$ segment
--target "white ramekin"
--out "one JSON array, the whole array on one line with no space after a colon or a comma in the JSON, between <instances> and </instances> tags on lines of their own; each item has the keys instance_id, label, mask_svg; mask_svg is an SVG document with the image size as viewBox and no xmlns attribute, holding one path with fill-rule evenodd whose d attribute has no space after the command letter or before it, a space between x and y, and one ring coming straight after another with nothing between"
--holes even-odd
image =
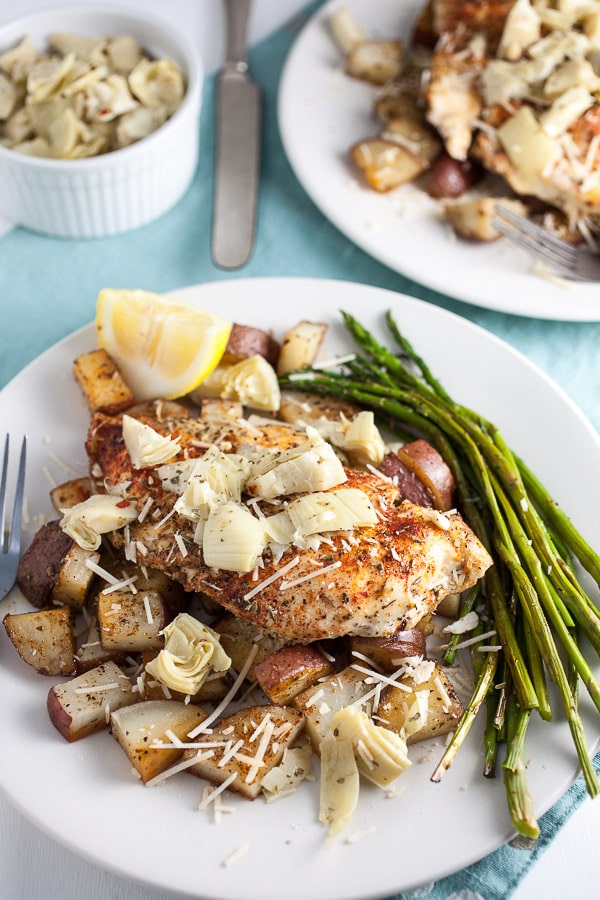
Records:
<instances>
[{"instance_id":1,"label":"white ramekin","mask_svg":"<svg viewBox=\"0 0 600 900\"><path fill-rule=\"evenodd\" d=\"M187 85L185 97L175 114L153 134L130 146L93 158L77 160L55 160L30 157L0 146L0 211L12 221L37 232L66 238L97 238L118 234L151 222L167 211L183 196L193 179L198 159L199 122L203 76L203 68L199 56L187 41L158 19L109 7L64 7L33 13L0 28L0 52L14 45L27 33L40 49L46 48L49 34L62 31L85 35L114 36L125 34L133 36L152 57L168 57L183 70Z\"/></svg>"}]
</instances>

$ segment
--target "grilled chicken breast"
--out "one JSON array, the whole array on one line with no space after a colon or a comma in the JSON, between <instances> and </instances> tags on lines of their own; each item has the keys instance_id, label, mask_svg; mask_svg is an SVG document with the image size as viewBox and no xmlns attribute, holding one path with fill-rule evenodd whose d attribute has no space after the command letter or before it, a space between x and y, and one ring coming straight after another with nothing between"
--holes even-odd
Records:
<instances>
[{"instance_id":1,"label":"grilled chicken breast","mask_svg":"<svg viewBox=\"0 0 600 900\"><path fill-rule=\"evenodd\" d=\"M177 495L166 489L152 469L134 470L122 439L121 417L95 416L92 421L87 444L95 486L134 501L140 510L153 503L143 521L130 525L130 548L136 548L143 564L165 571L191 591L201 591L235 614L256 624L260 630L286 641L303 643L350 634L381 636L412 627L425 615L435 609L444 596L471 587L492 563L488 553L457 513L441 513L400 501L398 490L389 479L367 470L346 467L344 488L358 488L367 494L377 514L377 524L348 531L329 532L307 550L293 544L276 552L268 548L254 572L242 573L211 568L204 564L201 547L194 543L194 522L171 511ZM178 404L148 404L134 412L136 417L162 434L179 438L182 458L202 455L209 443L238 452L250 443L285 450L308 440L305 432L289 426L192 417ZM120 531L116 540L126 540Z\"/></svg>"}]
</instances>

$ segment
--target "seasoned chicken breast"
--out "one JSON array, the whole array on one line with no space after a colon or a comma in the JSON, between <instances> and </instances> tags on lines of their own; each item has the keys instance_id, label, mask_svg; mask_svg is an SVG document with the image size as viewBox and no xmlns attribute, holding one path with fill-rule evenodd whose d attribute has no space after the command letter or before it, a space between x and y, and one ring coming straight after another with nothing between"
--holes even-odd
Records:
<instances>
[{"instance_id":1,"label":"seasoned chicken breast","mask_svg":"<svg viewBox=\"0 0 600 900\"><path fill-rule=\"evenodd\" d=\"M212 568L205 564L201 548L194 540L195 522L171 510L178 495L167 489L151 468L135 471L123 442L121 417L97 416L92 420L87 445L95 484L135 502L140 510L151 508L141 522L131 524L129 537L117 532L117 540L129 541L129 552L137 552L144 564L164 571L190 591L201 591L240 617L252 621L259 629L287 642L305 643L349 634L381 636L412 627L447 595L471 587L492 563L488 553L457 513L441 513L400 501L398 490L390 480L366 469L346 468L343 487L364 491L376 512L376 524L347 531L326 532L307 546L267 547L254 571L243 573ZM284 425L206 420L190 416L179 407L147 404L134 414L161 434L180 439L179 459L201 455L211 442L238 452L249 444L287 449L308 440L305 432Z\"/></svg>"}]
</instances>

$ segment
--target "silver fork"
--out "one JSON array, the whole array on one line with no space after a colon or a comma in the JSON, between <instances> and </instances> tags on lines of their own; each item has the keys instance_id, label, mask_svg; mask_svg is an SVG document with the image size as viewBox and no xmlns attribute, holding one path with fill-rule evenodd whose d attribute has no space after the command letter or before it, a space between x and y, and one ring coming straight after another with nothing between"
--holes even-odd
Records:
<instances>
[{"instance_id":1,"label":"silver fork","mask_svg":"<svg viewBox=\"0 0 600 900\"><path fill-rule=\"evenodd\" d=\"M6 518L6 494L8 474L10 442L7 434L5 439L2 471L0 477L0 588L0 600L4 599L15 583L20 556L26 463L26 437L22 441L19 459L18 471L10 523L10 530Z\"/></svg>"},{"instance_id":2,"label":"silver fork","mask_svg":"<svg viewBox=\"0 0 600 900\"><path fill-rule=\"evenodd\" d=\"M568 279L582 281L600 281L600 255L588 249L573 246L553 236L544 229L501 203L497 203L492 223L493 227L516 246L522 248L531 255Z\"/></svg>"}]
</instances>

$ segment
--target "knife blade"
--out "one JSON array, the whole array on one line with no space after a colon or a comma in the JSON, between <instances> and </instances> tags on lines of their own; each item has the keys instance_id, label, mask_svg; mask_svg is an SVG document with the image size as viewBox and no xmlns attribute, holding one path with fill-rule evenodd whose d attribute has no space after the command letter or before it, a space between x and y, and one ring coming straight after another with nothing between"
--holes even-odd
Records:
<instances>
[{"instance_id":1,"label":"knife blade","mask_svg":"<svg viewBox=\"0 0 600 900\"><path fill-rule=\"evenodd\" d=\"M260 89L248 74L246 33L250 9L250 0L225 0L227 38L226 61L217 79L217 126L215 184L212 235L212 260L222 268L233 269L243 266L250 257L254 241L259 182L261 103Z\"/></svg>"}]
</instances>

